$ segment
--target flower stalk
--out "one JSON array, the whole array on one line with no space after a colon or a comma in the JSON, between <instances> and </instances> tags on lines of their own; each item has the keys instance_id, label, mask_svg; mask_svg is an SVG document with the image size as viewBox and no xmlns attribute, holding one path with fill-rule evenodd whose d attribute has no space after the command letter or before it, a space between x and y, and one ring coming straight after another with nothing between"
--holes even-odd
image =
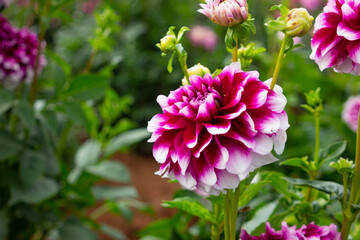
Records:
<instances>
[{"instance_id":1,"label":"flower stalk","mask_svg":"<svg viewBox=\"0 0 360 240\"><path fill-rule=\"evenodd\" d=\"M273 90L277 81L281 67L285 54L286 45L287 39L288 38L287 34L285 34L281 47L277 60L277 61L273 76L270 86L270 90L271 88Z\"/></svg>"}]
</instances>

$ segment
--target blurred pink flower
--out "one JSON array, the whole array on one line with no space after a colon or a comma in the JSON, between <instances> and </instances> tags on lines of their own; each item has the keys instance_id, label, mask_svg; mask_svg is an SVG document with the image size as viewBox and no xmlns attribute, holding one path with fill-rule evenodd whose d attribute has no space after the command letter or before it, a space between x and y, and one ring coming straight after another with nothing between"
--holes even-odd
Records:
<instances>
[{"instance_id":1,"label":"blurred pink flower","mask_svg":"<svg viewBox=\"0 0 360 240\"><path fill-rule=\"evenodd\" d=\"M349 127L351 129L355 132L357 131L358 121L360 106L360 95L356 96L353 96L351 97L345 102L344 107L342 114L342 118Z\"/></svg>"},{"instance_id":2,"label":"blurred pink flower","mask_svg":"<svg viewBox=\"0 0 360 240\"><path fill-rule=\"evenodd\" d=\"M0 0L0 9L5 8L13 1L11 0Z\"/></svg>"},{"instance_id":3,"label":"blurred pink flower","mask_svg":"<svg viewBox=\"0 0 360 240\"><path fill-rule=\"evenodd\" d=\"M26 28L18 29L11 25L6 18L0 15L0 79L4 81L7 84L16 86L19 82L24 81L28 83L32 80L38 51L39 43L37 35L31 32ZM45 56L41 55L39 59L38 72L40 72L42 68L46 63Z\"/></svg>"},{"instance_id":4,"label":"blurred pink flower","mask_svg":"<svg viewBox=\"0 0 360 240\"><path fill-rule=\"evenodd\" d=\"M299 6L303 7L310 11L313 11L317 9L321 6L321 0L299 0Z\"/></svg>"},{"instance_id":5,"label":"blurred pink flower","mask_svg":"<svg viewBox=\"0 0 360 240\"><path fill-rule=\"evenodd\" d=\"M208 73L203 77L195 75L190 76L191 85L187 85L169 93L168 97L161 95L157 99L164 112L156 115L149 121L148 131L153 133L149 142L154 142L153 154L155 159L162 165L156 174L178 180L185 187L189 189L196 189L216 196L225 189L233 189L253 171L263 165L271 163L277 160L271 153L273 147L277 154L281 154L284 148L286 137L286 130L289 126L287 115L284 109L287 101L280 86L276 86L274 90L269 90L270 80L264 83L260 81L258 71L242 72L238 62L224 68L220 75L214 78Z\"/></svg>"},{"instance_id":6,"label":"blurred pink flower","mask_svg":"<svg viewBox=\"0 0 360 240\"><path fill-rule=\"evenodd\" d=\"M210 51L214 50L217 44L218 40L218 38L216 34L211 28L206 26L197 25L192 27L188 35L189 39L193 46L199 47L203 47L207 50Z\"/></svg>"},{"instance_id":7,"label":"blurred pink flower","mask_svg":"<svg viewBox=\"0 0 360 240\"><path fill-rule=\"evenodd\" d=\"M258 236L251 236L244 230L242 230L240 239L243 240L303 240L340 240L340 234L337 230L337 226L331 223L330 226L318 226L311 222L309 225L303 225L300 229L296 229L296 226L289 227L286 222L282 222L282 226L280 231L276 231L271 227L269 221L266 224L266 232L257 237Z\"/></svg>"},{"instance_id":8,"label":"blurred pink flower","mask_svg":"<svg viewBox=\"0 0 360 240\"><path fill-rule=\"evenodd\" d=\"M212 21L217 24L225 27L229 27L234 26L247 20L248 16L248 6L246 0L206 0L206 4L199 4L203 8L197 11L205 15Z\"/></svg>"},{"instance_id":9,"label":"blurred pink flower","mask_svg":"<svg viewBox=\"0 0 360 240\"><path fill-rule=\"evenodd\" d=\"M86 2L82 3L82 9L84 13L89 14L93 13L95 9L99 6L102 0L86 0Z\"/></svg>"},{"instance_id":10,"label":"blurred pink flower","mask_svg":"<svg viewBox=\"0 0 360 240\"><path fill-rule=\"evenodd\" d=\"M310 57L312 59L319 65L321 71L326 68L333 67L335 71L342 73L350 73L354 75L360 75L360 1L354 0L329 0L322 13L315 20L314 34L311 45L312 47L312 53Z\"/></svg>"}]
</instances>

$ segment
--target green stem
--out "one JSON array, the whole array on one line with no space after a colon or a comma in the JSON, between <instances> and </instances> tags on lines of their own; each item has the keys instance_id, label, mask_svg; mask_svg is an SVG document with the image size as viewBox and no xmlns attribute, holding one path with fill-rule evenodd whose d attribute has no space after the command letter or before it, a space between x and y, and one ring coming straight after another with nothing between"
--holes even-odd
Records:
<instances>
[{"instance_id":1,"label":"green stem","mask_svg":"<svg viewBox=\"0 0 360 240\"><path fill-rule=\"evenodd\" d=\"M96 220L108 211L108 207L104 204L102 205L98 208L93 211L90 215L90 218L94 220Z\"/></svg>"},{"instance_id":2,"label":"green stem","mask_svg":"<svg viewBox=\"0 0 360 240\"><path fill-rule=\"evenodd\" d=\"M236 42L235 46L232 51L232 62L236 62L238 61L238 57L237 53L238 49L238 42L236 38L235 41Z\"/></svg>"},{"instance_id":3,"label":"green stem","mask_svg":"<svg viewBox=\"0 0 360 240\"><path fill-rule=\"evenodd\" d=\"M343 214L344 217L341 230L341 240L346 240L348 239L349 231L350 233L350 228L352 224L353 220L353 218L347 215L345 211Z\"/></svg>"},{"instance_id":4,"label":"green stem","mask_svg":"<svg viewBox=\"0 0 360 240\"><path fill-rule=\"evenodd\" d=\"M42 44L45 38L46 28L42 18L43 18L42 9L40 9L39 12L39 19L40 31L38 45L38 49L35 62L34 70L34 74L31 86L30 95L30 103L32 104L35 102L38 90L38 77L39 73L38 70L40 62L40 57L42 53ZM51 0L47 0L45 4L46 4L44 10L43 9L45 17L47 13L51 6Z\"/></svg>"},{"instance_id":5,"label":"green stem","mask_svg":"<svg viewBox=\"0 0 360 240\"><path fill-rule=\"evenodd\" d=\"M281 47L277 60L276 66L274 72L271 84L270 85L270 89L273 89L277 81L277 79L279 75L280 70L284 57L285 54L284 53L286 45L287 37L289 37L285 34Z\"/></svg>"},{"instance_id":6,"label":"green stem","mask_svg":"<svg viewBox=\"0 0 360 240\"><path fill-rule=\"evenodd\" d=\"M350 204L358 203L359 201L359 196L360 178L360 110L359 112L359 116L357 132L356 141L356 148L355 165L354 176L352 180L351 192L349 204L352 205Z\"/></svg>"},{"instance_id":7,"label":"green stem","mask_svg":"<svg viewBox=\"0 0 360 240\"><path fill-rule=\"evenodd\" d=\"M344 193L343 198L342 208L344 211L347 207L347 201L348 199L347 192L348 188L347 190L348 184L348 176L349 175L345 174L344 173L343 178Z\"/></svg>"},{"instance_id":8,"label":"green stem","mask_svg":"<svg viewBox=\"0 0 360 240\"><path fill-rule=\"evenodd\" d=\"M92 67L95 57L97 53L97 50L93 48L91 53L89 57L85 67L83 71L85 74L89 73Z\"/></svg>"},{"instance_id":9,"label":"green stem","mask_svg":"<svg viewBox=\"0 0 360 240\"><path fill-rule=\"evenodd\" d=\"M314 114L315 120L315 127L316 131L315 136L315 145L314 158L315 166L317 167L319 163L319 158L320 140L320 116L319 112L317 112Z\"/></svg>"},{"instance_id":10,"label":"green stem","mask_svg":"<svg viewBox=\"0 0 360 240\"><path fill-rule=\"evenodd\" d=\"M220 233L220 228L218 224L213 224L211 228L211 240L219 240L221 232ZM219 204L214 204L213 206L215 219L216 219L218 223L221 210L220 212L220 208Z\"/></svg>"},{"instance_id":11,"label":"green stem","mask_svg":"<svg viewBox=\"0 0 360 240\"><path fill-rule=\"evenodd\" d=\"M230 213L229 198L228 193L224 195L224 228L225 240L230 240L230 231L229 214Z\"/></svg>"},{"instance_id":12,"label":"green stem","mask_svg":"<svg viewBox=\"0 0 360 240\"><path fill-rule=\"evenodd\" d=\"M67 139L70 132L72 126L72 122L70 121L71 120L67 121L65 125L61 135L59 139L59 144L58 144L56 152L58 157L60 158L61 157L63 152L65 148L67 143Z\"/></svg>"}]
</instances>

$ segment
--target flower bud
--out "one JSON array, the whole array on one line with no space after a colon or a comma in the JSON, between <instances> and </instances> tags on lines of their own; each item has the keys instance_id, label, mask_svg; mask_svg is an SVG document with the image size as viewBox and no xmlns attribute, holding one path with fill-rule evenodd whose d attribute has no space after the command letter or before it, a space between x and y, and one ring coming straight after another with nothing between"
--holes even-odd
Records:
<instances>
[{"instance_id":1,"label":"flower bud","mask_svg":"<svg viewBox=\"0 0 360 240\"><path fill-rule=\"evenodd\" d=\"M205 77L203 76L207 73L210 73L210 70L206 67L202 65L199 63L196 65L195 65L187 70L189 74L189 76L194 75L198 75L202 77Z\"/></svg>"},{"instance_id":2,"label":"flower bud","mask_svg":"<svg viewBox=\"0 0 360 240\"><path fill-rule=\"evenodd\" d=\"M286 27L286 32L288 36L295 37L300 37L305 35L310 29L312 25L312 23L314 19L308 12L305 8L294 8L289 12L287 16Z\"/></svg>"},{"instance_id":3,"label":"flower bud","mask_svg":"<svg viewBox=\"0 0 360 240\"><path fill-rule=\"evenodd\" d=\"M169 53L175 49L175 44L176 46L177 41L175 36L171 34L168 34L160 40L160 44L157 44L157 45L161 50L164 53Z\"/></svg>"},{"instance_id":4,"label":"flower bud","mask_svg":"<svg viewBox=\"0 0 360 240\"><path fill-rule=\"evenodd\" d=\"M333 162L329 165L334 168L338 171L339 174L343 175L347 175L352 176L354 169L355 165L354 165L353 161L349 161L348 159L340 158L337 162Z\"/></svg>"},{"instance_id":5,"label":"flower bud","mask_svg":"<svg viewBox=\"0 0 360 240\"><path fill-rule=\"evenodd\" d=\"M207 0L205 4L199 4L203 8L197 11L207 16L210 20L219 25L226 27L231 27L243 22L247 20L248 16L248 6L246 0Z\"/></svg>"},{"instance_id":6,"label":"flower bud","mask_svg":"<svg viewBox=\"0 0 360 240\"><path fill-rule=\"evenodd\" d=\"M206 67L198 63L198 64L193 66L193 67L187 69L189 76L193 75L197 75L203 77L206 73L210 73L210 70ZM183 86L188 85L190 84L188 82L185 76L182 80L182 84Z\"/></svg>"}]
</instances>

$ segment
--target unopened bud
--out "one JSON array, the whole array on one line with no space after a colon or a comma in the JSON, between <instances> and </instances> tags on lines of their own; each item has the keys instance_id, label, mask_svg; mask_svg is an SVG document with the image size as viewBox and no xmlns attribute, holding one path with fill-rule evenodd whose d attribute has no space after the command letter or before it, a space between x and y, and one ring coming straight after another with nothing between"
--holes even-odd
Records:
<instances>
[{"instance_id":1,"label":"unopened bud","mask_svg":"<svg viewBox=\"0 0 360 240\"><path fill-rule=\"evenodd\" d=\"M157 45L161 50L164 53L169 53L175 49L175 44L176 46L177 41L175 36L171 34L168 34L160 40L160 44L157 44Z\"/></svg>"},{"instance_id":2,"label":"unopened bud","mask_svg":"<svg viewBox=\"0 0 360 240\"><path fill-rule=\"evenodd\" d=\"M354 169L355 165L354 165L353 161L349 161L348 159L340 158L337 162L333 162L329 165L332 167L336 169L339 173L339 174L343 175L347 175L352 176Z\"/></svg>"},{"instance_id":3,"label":"unopened bud","mask_svg":"<svg viewBox=\"0 0 360 240\"><path fill-rule=\"evenodd\" d=\"M196 65L195 65L192 67L188 69L187 70L189 74L189 76L194 75L198 75L202 77L205 77L203 76L207 73L210 73L210 70L206 67L202 65L199 63Z\"/></svg>"},{"instance_id":4,"label":"unopened bud","mask_svg":"<svg viewBox=\"0 0 360 240\"><path fill-rule=\"evenodd\" d=\"M308 12L305 8L294 8L288 13L286 23L286 32L288 36L295 37L300 37L305 35L310 29L312 25L312 23L314 19Z\"/></svg>"}]
</instances>

